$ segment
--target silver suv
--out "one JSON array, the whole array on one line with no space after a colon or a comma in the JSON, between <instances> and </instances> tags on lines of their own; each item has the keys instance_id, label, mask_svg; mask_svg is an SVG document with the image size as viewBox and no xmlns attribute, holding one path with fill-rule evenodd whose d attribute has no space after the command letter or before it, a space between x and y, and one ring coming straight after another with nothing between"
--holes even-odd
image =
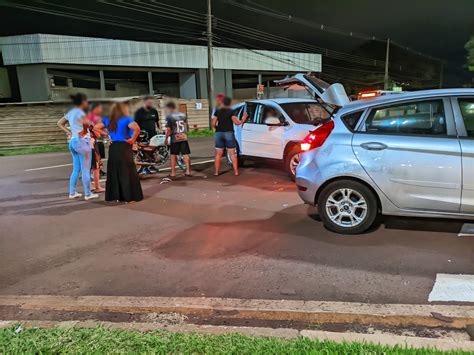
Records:
<instances>
[{"instance_id":1,"label":"silver suv","mask_svg":"<svg viewBox=\"0 0 474 355\"><path fill-rule=\"evenodd\" d=\"M305 151L296 172L296 183L300 197L308 204L318 206L320 216L326 227L335 232L347 234L356 234L364 232L372 226L378 214L425 217L474 218L474 89L445 89L413 92L380 97L370 101L359 101L348 104L339 109L333 118L308 135L300 145Z\"/></svg>"}]
</instances>

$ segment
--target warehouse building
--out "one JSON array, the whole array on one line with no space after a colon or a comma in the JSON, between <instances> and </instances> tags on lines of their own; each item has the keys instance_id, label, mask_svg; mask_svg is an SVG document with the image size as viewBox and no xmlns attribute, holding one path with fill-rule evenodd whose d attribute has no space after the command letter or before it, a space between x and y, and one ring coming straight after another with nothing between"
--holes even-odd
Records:
<instances>
[{"instance_id":1,"label":"warehouse building","mask_svg":"<svg viewBox=\"0 0 474 355\"><path fill-rule=\"evenodd\" d=\"M105 98L157 94L186 99L207 99L207 48L203 46L163 43L156 43L44 34L32 34L6 37L0 37L0 102L11 102L61 101L68 98L70 94L79 91L86 93L90 98ZM224 93L235 98L251 98L256 96L258 84L264 85L268 94L279 89L273 88L273 81L291 73L302 72L321 72L321 54L242 49L215 47L213 51L214 63L215 91Z\"/></svg>"}]
</instances>

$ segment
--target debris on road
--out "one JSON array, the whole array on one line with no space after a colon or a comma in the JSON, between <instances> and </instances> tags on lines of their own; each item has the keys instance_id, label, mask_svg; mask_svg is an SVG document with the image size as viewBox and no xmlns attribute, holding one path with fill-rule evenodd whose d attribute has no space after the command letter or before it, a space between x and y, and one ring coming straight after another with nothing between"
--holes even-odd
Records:
<instances>
[{"instance_id":1,"label":"debris on road","mask_svg":"<svg viewBox=\"0 0 474 355\"><path fill-rule=\"evenodd\" d=\"M141 318L142 322L154 323L158 323L168 325L175 325L184 324L188 319L188 317L184 315L176 313L147 313L149 314L144 314Z\"/></svg>"}]
</instances>

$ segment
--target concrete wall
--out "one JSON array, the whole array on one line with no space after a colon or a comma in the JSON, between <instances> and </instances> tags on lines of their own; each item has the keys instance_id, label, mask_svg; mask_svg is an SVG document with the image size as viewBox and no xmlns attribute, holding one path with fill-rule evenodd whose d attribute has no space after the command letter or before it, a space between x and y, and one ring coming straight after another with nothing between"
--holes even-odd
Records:
<instances>
[{"instance_id":1,"label":"concrete wall","mask_svg":"<svg viewBox=\"0 0 474 355\"><path fill-rule=\"evenodd\" d=\"M78 92L84 93L86 95L90 98L99 98L104 96L108 98L119 97L128 97L133 96L148 95L148 85L144 84L128 82L121 82L116 84L116 91L105 90L103 93L100 89L92 89L73 87L51 87L51 98L53 101L64 100L69 100L70 95L75 94Z\"/></svg>"},{"instance_id":2,"label":"concrete wall","mask_svg":"<svg viewBox=\"0 0 474 355\"><path fill-rule=\"evenodd\" d=\"M47 72L47 67L44 65L23 65L17 67L17 72L20 91L22 101L25 102L46 101L50 99L50 85Z\"/></svg>"},{"instance_id":3,"label":"concrete wall","mask_svg":"<svg viewBox=\"0 0 474 355\"><path fill-rule=\"evenodd\" d=\"M19 104L4 104L0 103L0 148L12 148L28 146L63 144L67 143L65 134L57 127L56 123L71 107L70 103L60 102L43 102L41 103ZM194 99L182 100L184 99L163 98L165 99L155 99L155 105L160 112L161 126L164 130L165 124L165 115L164 111L165 103L169 100L173 100L182 109L185 107L188 117L191 130L209 129L208 104L207 100ZM132 115L142 104L142 100L136 98L130 102ZM108 105L111 102L104 98L105 110L104 115L108 115Z\"/></svg>"},{"instance_id":4,"label":"concrete wall","mask_svg":"<svg viewBox=\"0 0 474 355\"><path fill-rule=\"evenodd\" d=\"M180 88L179 93L179 97L183 99L196 99L198 98L197 93L197 86L196 73L179 73L179 84Z\"/></svg>"},{"instance_id":5,"label":"concrete wall","mask_svg":"<svg viewBox=\"0 0 474 355\"><path fill-rule=\"evenodd\" d=\"M12 94L9 79L8 72L7 68L0 68L0 99L4 99L11 98Z\"/></svg>"}]
</instances>

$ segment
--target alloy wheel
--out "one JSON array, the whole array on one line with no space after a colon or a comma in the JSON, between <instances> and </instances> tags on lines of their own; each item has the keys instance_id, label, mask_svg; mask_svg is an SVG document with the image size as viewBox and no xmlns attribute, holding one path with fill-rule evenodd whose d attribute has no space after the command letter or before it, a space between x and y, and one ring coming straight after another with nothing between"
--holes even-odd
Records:
<instances>
[{"instance_id":1,"label":"alloy wheel","mask_svg":"<svg viewBox=\"0 0 474 355\"><path fill-rule=\"evenodd\" d=\"M358 191L347 188L341 188L331 193L327 199L325 207L328 215L332 222L341 227L354 227L360 225L364 220L366 218L368 209L366 200Z\"/></svg>"},{"instance_id":2,"label":"alloy wheel","mask_svg":"<svg viewBox=\"0 0 474 355\"><path fill-rule=\"evenodd\" d=\"M298 166L300 163L300 153L297 153L293 155L290 160L290 169L291 173L295 176L296 174L296 170Z\"/></svg>"}]
</instances>

